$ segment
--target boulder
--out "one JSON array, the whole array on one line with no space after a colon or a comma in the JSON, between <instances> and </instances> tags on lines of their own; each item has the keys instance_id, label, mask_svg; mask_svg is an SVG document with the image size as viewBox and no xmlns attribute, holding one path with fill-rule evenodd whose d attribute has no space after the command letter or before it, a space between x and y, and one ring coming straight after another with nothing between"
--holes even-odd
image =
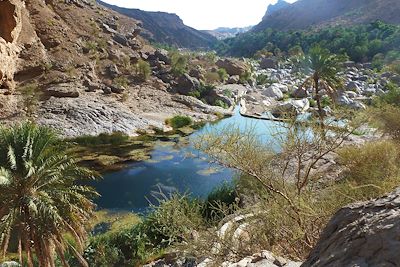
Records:
<instances>
[{"instance_id":1,"label":"boulder","mask_svg":"<svg viewBox=\"0 0 400 267\"><path fill-rule=\"evenodd\" d=\"M358 95L356 92L352 91L345 91L345 93L347 97L353 99L351 98L356 98Z\"/></svg>"},{"instance_id":2,"label":"boulder","mask_svg":"<svg viewBox=\"0 0 400 267\"><path fill-rule=\"evenodd\" d=\"M189 75L192 77L194 77L199 80L204 80L204 71L201 67L197 66L199 67L194 68L189 71Z\"/></svg>"},{"instance_id":3,"label":"boulder","mask_svg":"<svg viewBox=\"0 0 400 267\"><path fill-rule=\"evenodd\" d=\"M309 94L306 90L302 88L300 88L296 89L292 94L292 97L297 98L306 98L310 95Z\"/></svg>"},{"instance_id":4,"label":"boulder","mask_svg":"<svg viewBox=\"0 0 400 267\"><path fill-rule=\"evenodd\" d=\"M275 117L281 117L286 115L291 114L297 115L306 112L310 107L309 100L307 99L302 99L300 100L291 100L287 101L284 103L275 107L271 112Z\"/></svg>"},{"instance_id":5,"label":"boulder","mask_svg":"<svg viewBox=\"0 0 400 267\"><path fill-rule=\"evenodd\" d=\"M284 96L281 90L277 85L279 84L272 84L272 85L263 91L262 93L264 96L273 98L279 100L283 99Z\"/></svg>"},{"instance_id":6,"label":"boulder","mask_svg":"<svg viewBox=\"0 0 400 267\"><path fill-rule=\"evenodd\" d=\"M187 74L183 74L176 80L177 84L176 87L178 91L178 93L185 95L187 95L192 92L198 89L200 85L200 83L196 78L192 77Z\"/></svg>"},{"instance_id":7,"label":"boulder","mask_svg":"<svg viewBox=\"0 0 400 267\"><path fill-rule=\"evenodd\" d=\"M347 92L348 91L353 91L359 94L361 91L361 90L358 83L354 82L355 81L351 81L347 83L345 88Z\"/></svg>"},{"instance_id":8,"label":"boulder","mask_svg":"<svg viewBox=\"0 0 400 267\"><path fill-rule=\"evenodd\" d=\"M113 35L113 40L118 43L124 46L127 46L128 44L128 40L125 36L125 35L118 33L117 33Z\"/></svg>"},{"instance_id":9,"label":"boulder","mask_svg":"<svg viewBox=\"0 0 400 267\"><path fill-rule=\"evenodd\" d=\"M162 61L166 64L169 65L171 64L171 60L168 54L168 51L167 51L163 49L157 49L154 54L158 60Z\"/></svg>"},{"instance_id":10,"label":"boulder","mask_svg":"<svg viewBox=\"0 0 400 267\"><path fill-rule=\"evenodd\" d=\"M369 96L368 97L372 96L376 94L376 89L374 88L369 87L371 88L367 88L361 93L365 96Z\"/></svg>"},{"instance_id":11,"label":"boulder","mask_svg":"<svg viewBox=\"0 0 400 267\"><path fill-rule=\"evenodd\" d=\"M227 81L228 84L238 84L240 80L240 77L237 75L233 75L232 77L231 75Z\"/></svg>"},{"instance_id":12,"label":"boulder","mask_svg":"<svg viewBox=\"0 0 400 267\"><path fill-rule=\"evenodd\" d=\"M342 94L337 97L337 102L339 105L348 106L354 101L350 99L344 94Z\"/></svg>"},{"instance_id":13,"label":"boulder","mask_svg":"<svg viewBox=\"0 0 400 267\"><path fill-rule=\"evenodd\" d=\"M249 69L247 65L243 62L235 59L221 59L216 62L216 64L217 66L226 70L229 75L239 75L239 76L243 74Z\"/></svg>"},{"instance_id":14,"label":"boulder","mask_svg":"<svg viewBox=\"0 0 400 267\"><path fill-rule=\"evenodd\" d=\"M0 264L0 267L18 267L22 266L17 262L13 261L6 261L8 262L4 262Z\"/></svg>"},{"instance_id":15,"label":"boulder","mask_svg":"<svg viewBox=\"0 0 400 267\"><path fill-rule=\"evenodd\" d=\"M110 86L110 88L112 93L121 94L126 90L126 88L122 86L118 85L114 85Z\"/></svg>"},{"instance_id":16,"label":"boulder","mask_svg":"<svg viewBox=\"0 0 400 267\"><path fill-rule=\"evenodd\" d=\"M351 68L356 67L356 63L353 61L347 61L342 64L344 68Z\"/></svg>"},{"instance_id":17,"label":"boulder","mask_svg":"<svg viewBox=\"0 0 400 267\"><path fill-rule=\"evenodd\" d=\"M118 77L120 74L120 73L117 66L114 64L110 64L106 66L106 73L109 77L113 79Z\"/></svg>"},{"instance_id":18,"label":"boulder","mask_svg":"<svg viewBox=\"0 0 400 267\"><path fill-rule=\"evenodd\" d=\"M277 69L278 67L278 63L276 59L272 58L265 58L265 57L261 59L260 63L260 67L263 69Z\"/></svg>"},{"instance_id":19,"label":"boulder","mask_svg":"<svg viewBox=\"0 0 400 267\"><path fill-rule=\"evenodd\" d=\"M66 83L64 84L59 84L49 87L45 90L45 94L49 96L52 96L58 98L75 98L79 97L80 94L78 90L77 89L78 86L75 84Z\"/></svg>"},{"instance_id":20,"label":"boulder","mask_svg":"<svg viewBox=\"0 0 400 267\"><path fill-rule=\"evenodd\" d=\"M400 234L400 188L384 197L369 201L350 205L339 210L333 217L322 232L320 239L302 266L303 267L338 266L342 267L359 266L397 266L400 261L400 242L399 238Z\"/></svg>"}]
</instances>

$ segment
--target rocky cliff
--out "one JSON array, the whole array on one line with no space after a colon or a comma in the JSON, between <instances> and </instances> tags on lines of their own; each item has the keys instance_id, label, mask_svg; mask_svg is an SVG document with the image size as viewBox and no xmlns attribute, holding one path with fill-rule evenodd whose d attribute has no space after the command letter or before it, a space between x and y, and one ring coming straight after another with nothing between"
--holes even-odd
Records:
<instances>
[{"instance_id":1,"label":"rocky cliff","mask_svg":"<svg viewBox=\"0 0 400 267\"><path fill-rule=\"evenodd\" d=\"M287 7L291 4L283 0L277 0L279 1L275 4L269 4L267 8L267 10L263 18L263 20L267 18L267 16L271 15L272 14L277 11Z\"/></svg>"},{"instance_id":2,"label":"rocky cliff","mask_svg":"<svg viewBox=\"0 0 400 267\"><path fill-rule=\"evenodd\" d=\"M98 1L103 5L131 18L141 21L143 26L144 32L142 33L145 37L153 42L184 48L196 49L203 48L208 48L216 42L216 38L208 33L197 30L185 25L178 15L162 12L150 12L137 9L131 9L123 8L107 4L103 2Z\"/></svg>"},{"instance_id":3,"label":"rocky cliff","mask_svg":"<svg viewBox=\"0 0 400 267\"><path fill-rule=\"evenodd\" d=\"M185 102L175 100L173 87L174 77L168 75L170 71L168 55L164 52L153 48L139 34L142 30L140 21L126 17L97 4L93 1L79 0L54 1L50 0L0 0L0 124L11 123L28 117L42 124L52 126L68 137L86 134L95 135L104 132L122 131L133 136L138 129L153 127L163 128L165 118L182 113L198 119L206 119L215 118L214 113L219 111L226 112L221 108L211 108L206 105L195 107L189 106L193 98ZM149 64L149 78L143 81L136 64L140 60ZM157 77L157 73L168 74L163 82Z\"/></svg>"},{"instance_id":4,"label":"rocky cliff","mask_svg":"<svg viewBox=\"0 0 400 267\"><path fill-rule=\"evenodd\" d=\"M253 31L261 31L268 28L272 28L281 30L306 29L310 27L317 27L327 25L347 25L369 23L379 19L389 23L400 24L400 1L396 0L299 0L299 1L280 9L272 13L268 12L261 22L253 28Z\"/></svg>"}]
</instances>

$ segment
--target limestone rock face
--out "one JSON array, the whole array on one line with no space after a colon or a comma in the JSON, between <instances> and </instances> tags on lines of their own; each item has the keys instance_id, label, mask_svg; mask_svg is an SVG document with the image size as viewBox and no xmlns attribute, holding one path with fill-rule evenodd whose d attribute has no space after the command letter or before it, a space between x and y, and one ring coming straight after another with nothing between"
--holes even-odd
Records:
<instances>
[{"instance_id":1,"label":"limestone rock face","mask_svg":"<svg viewBox=\"0 0 400 267\"><path fill-rule=\"evenodd\" d=\"M17 68L17 63L16 63L20 49L16 44L18 38L22 27L21 18L22 2L15 0L4 0L0 2L0 88L13 89L14 85L13 78Z\"/></svg>"},{"instance_id":2,"label":"limestone rock face","mask_svg":"<svg viewBox=\"0 0 400 267\"><path fill-rule=\"evenodd\" d=\"M386 196L372 201L355 204L345 207L338 211L325 228L318 243L306 261L302 266L306 267L333 266L331 267L364 266L398 266L400 260L400 187L397 190Z\"/></svg>"},{"instance_id":3,"label":"limestone rock face","mask_svg":"<svg viewBox=\"0 0 400 267\"><path fill-rule=\"evenodd\" d=\"M62 132L64 136L73 137L84 135L96 135L103 133L122 132L129 135L134 135L138 129L146 129L150 124L162 128L161 124L141 118L119 103L99 100L97 101L89 101L83 98L59 98L51 97L42 108L38 123L49 126Z\"/></svg>"}]
</instances>

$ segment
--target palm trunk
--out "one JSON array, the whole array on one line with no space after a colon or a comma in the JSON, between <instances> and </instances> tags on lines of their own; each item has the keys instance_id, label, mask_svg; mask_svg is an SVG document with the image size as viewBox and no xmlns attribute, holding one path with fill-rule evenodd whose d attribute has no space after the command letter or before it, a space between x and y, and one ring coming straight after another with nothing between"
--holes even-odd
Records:
<instances>
[{"instance_id":1,"label":"palm trunk","mask_svg":"<svg viewBox=\"0 0 400 267\"><path fill-rule=\"evenodd\" d=\"M324 128L324 116L323 111L324 113L321 103L321 99L319 87L319 79L318 77L314 77L315 94L315 98L317 103L318 113L320 121L321 127Z\"/></svg>"}]
</instances>

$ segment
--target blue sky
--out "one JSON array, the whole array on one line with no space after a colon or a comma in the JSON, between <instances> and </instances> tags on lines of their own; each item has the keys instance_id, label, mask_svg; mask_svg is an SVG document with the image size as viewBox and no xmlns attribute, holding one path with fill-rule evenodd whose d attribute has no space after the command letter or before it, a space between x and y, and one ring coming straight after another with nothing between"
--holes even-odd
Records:
<instances>
[{"instance_id":1,"label":"blue sky","mask_svg":"<svg viewBox=\"0 0 400 267\"><path fill-rule=\"evenodd\" d=\"M132 8L136 8L149 11L161 11L178 14L183 20L185 24L200 30L214 29L218 27L243 27L257 24L264 15L268 5L277 2L277 0L200 0L202 1L194 0L102 0L108 3L123 7ZM295 0L287 0L287 2L295 2Z\"/></svg>"}]
</instances>

